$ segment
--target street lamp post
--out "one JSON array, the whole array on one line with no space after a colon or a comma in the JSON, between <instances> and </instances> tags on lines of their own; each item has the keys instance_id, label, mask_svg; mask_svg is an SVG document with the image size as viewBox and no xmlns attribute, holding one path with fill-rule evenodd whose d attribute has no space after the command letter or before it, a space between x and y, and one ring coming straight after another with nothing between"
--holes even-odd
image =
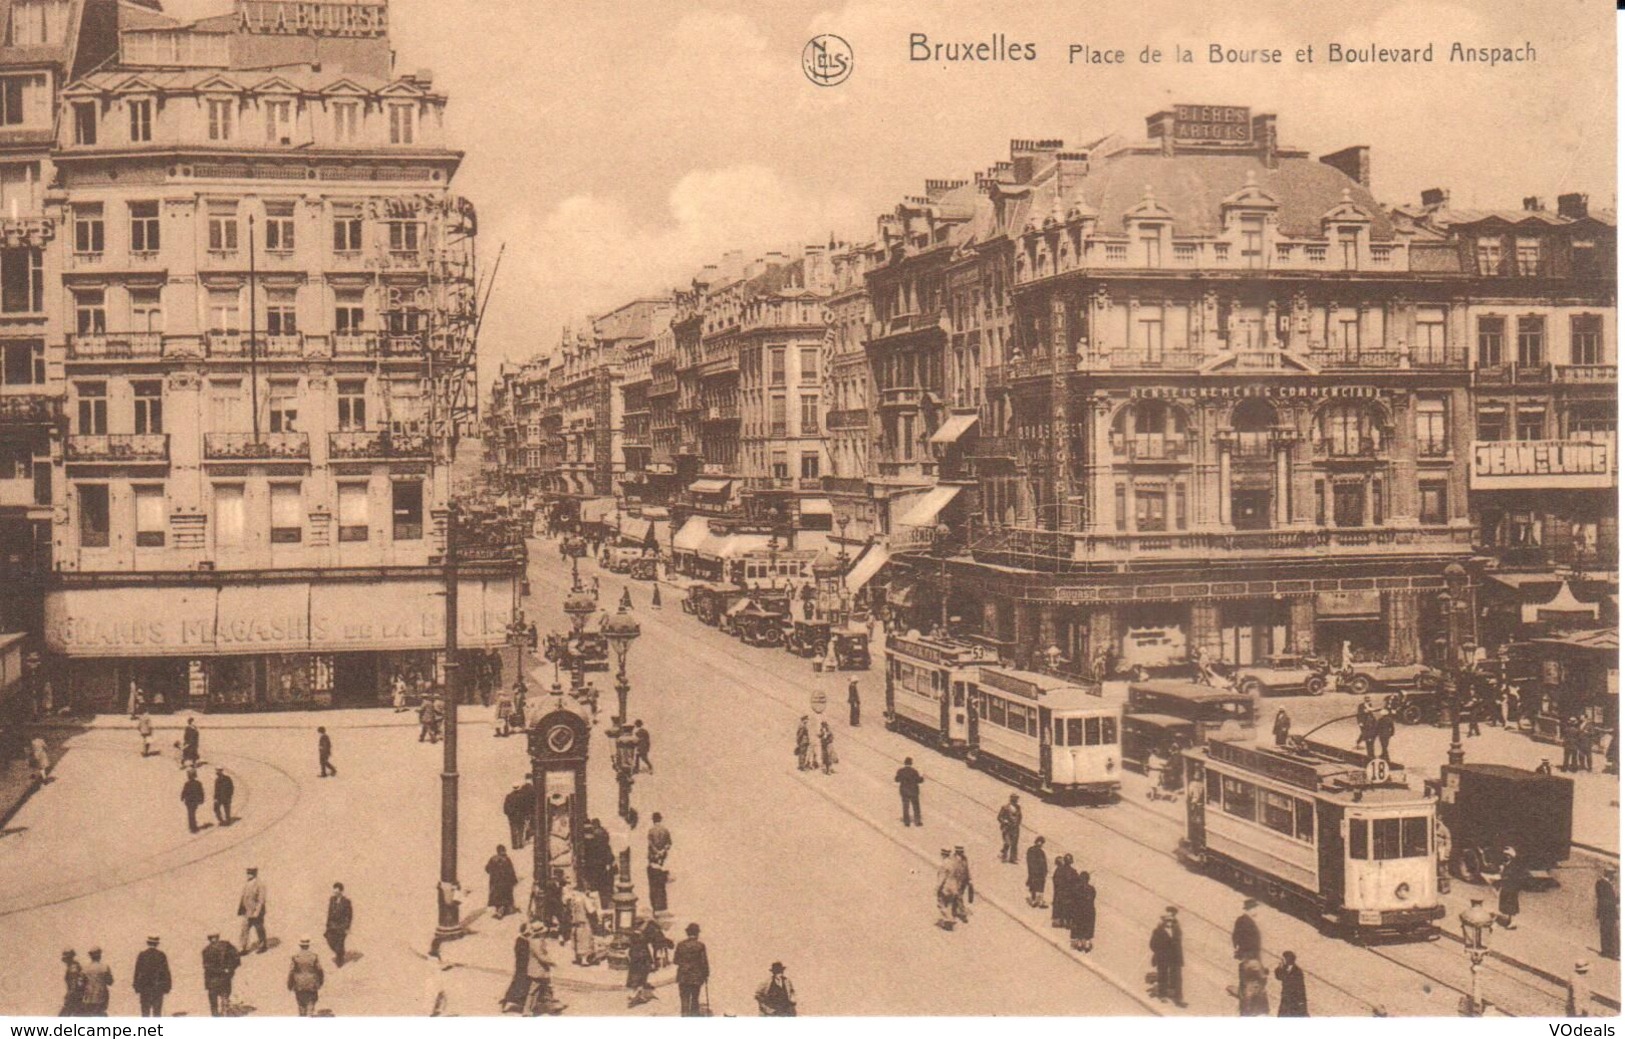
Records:
<instances>
[{"instance_id":1,"label":"street lamp post","mask_svg":"<svg viewBox=\"0 0 1625 1039\"><path fill-rule=\"evenodd\" d=\"M445 689L443 721L442 813L440 881L437 890L438 899L437 926L432 947L436 954L441 943L462 933L457 866L458 862L458 806L457 711L459 695L458 634L458 543L459 507L455 501L448 504L443 564L445 592L445 622L444 647Z\"/></svg>"},{"instance_id":2,"label":"street lamp post","mask_svg":"<svg viewBox=\"0 0 1625 1039\"><path fill-rule=\"evenodd\" d=\"M1466 1001L1465 1016L1481 1016L1485 1008L1479 993L1479 976L1481 965L1489 950L1489 941L1494 929L1494 917L1484 906L1482 899L1473 898L1469 907L1461 913L1459 917L1464 949L1470 959L1470 988Z\"/></svg>"},{"instance_id":3,"label":"street lamp post","mask_svg":"<svg viewBox=\"0 0 1625 1039\"><path fill-rule=\"evenodd\" d=\"M839 583L837 589L839 603L840 623L844 625L850 621L851 609L846 579L849 557L847 549L846 533L851 517L843 515L836 521L840 536L837 558L840 569Z\"/></svg>"},{"instance_id":4,"label":"street lamp post","mask_svg":"<svg viewBox=\"0 0 1625 1039\"><path fill-rule=\"evenodd\" d=\"M616 726L624 726L628 718L628 705L629 683L626 672L626 657L631 645L641 634L640 626L631 616L626 607L622 604L616 614L604 621L601 630L617 658L617 672L615 681L618 715L613 719Z\"/></svg>"},{"instance_id":5,"label":"street lamp post","mask_svg":"<svg viewBox=\"0 0 1625 1039\"><path fill-rule=\"evenodd\" d=\"M1447 630L1446 658L1443 662L1446 679L1452 686L1453 695L1446 698L1451 714L1451 743L1447 752L1447 762L1453 766L1460 766L1465 760L1460 721L1461 706L1467 701L1470 676L1462 661L1462 637L1459 616L1468 607L1464 597L1467 578L1466 570L1457 563L1452 563L1443 571L1448 591L1440 592L1439 603L1446 614Z\"/></svg>"},{"instance_id":6,"label":"street lamp post","mask_svg":"<svg viewBox=\"0 0 1625 1039\"><path fill-rule=\"evenodd\" d=\"M597 600L578 584L565 597L561 608L571 619L573 640L577 648L570 652L570 664L572 689L579 690L585 685L585 667L580 651L580 640L587 618L598 612Z\"/></svg>"}]
</instances>

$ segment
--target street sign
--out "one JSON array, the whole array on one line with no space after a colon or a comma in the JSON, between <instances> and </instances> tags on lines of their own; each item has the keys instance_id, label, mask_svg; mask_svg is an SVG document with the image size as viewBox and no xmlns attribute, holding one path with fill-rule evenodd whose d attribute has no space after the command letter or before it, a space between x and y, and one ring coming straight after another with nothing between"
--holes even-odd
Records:
<instances>
[{"instance_id":1,"label":"street sign","mask_svg":"<svg viewBox=\"0 0 1625 1039\"><path fill-rule=\"evenodd\" d=\"M811 705L814 712L820 714L824 713L827 703L827 698L825 693L822 689L814 691L811 695Z\"/></svg>"}]
</instances>

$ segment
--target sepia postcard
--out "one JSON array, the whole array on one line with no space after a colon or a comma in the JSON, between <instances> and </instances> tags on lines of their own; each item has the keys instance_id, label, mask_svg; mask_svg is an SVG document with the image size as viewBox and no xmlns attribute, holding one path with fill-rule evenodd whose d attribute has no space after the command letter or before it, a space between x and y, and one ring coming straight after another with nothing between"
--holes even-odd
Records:
<instances>
[{"instance_id":1,"label":"sepia postcard","mask_svg":"<svg viewBox=\"0 0 1625 1039\"><path fill-rule=\"evenodd\" d=\"M0 1017L168 1017L164 1027L254 1030L258 1018L994 1017L1542 1018L1560 1035L1613 1035L1566 1019L1620 1015L1616 12L1595 0L1131 2L252 0L0 0ZM73 1022L38 1035L160 1036Z\"/></svg>"}]
</instances>

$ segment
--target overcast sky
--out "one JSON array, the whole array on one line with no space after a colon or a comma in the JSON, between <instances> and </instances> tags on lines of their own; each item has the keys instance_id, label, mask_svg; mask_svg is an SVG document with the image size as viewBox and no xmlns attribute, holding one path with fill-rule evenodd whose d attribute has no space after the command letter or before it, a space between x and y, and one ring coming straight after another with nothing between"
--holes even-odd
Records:
<instances>
[{"instance_id":1,"label":"overcast sky","mask_svg":"<svg viewBox=\"0 0 1625 1039\"><path fill-rule=\"evenodd\" d=\"M453 139L468 155L455 187L477 205L487 259L505 241L507 251L482 338L482 377L489 378L499 360L554 348L561 324L682 282L728 247L754 251L872 234L874 216L930 177L962 177L1005 157L1012 137L1060 137L1075 143L1113 131L1142 135L1145 116L1173 102L1235 104L1278 113L1279 140L1318 155L1353 144L1371 145L1374 192L1385 202L1413 201L1423 187L1445 186L1458 205L1517 206L1522 196L1586 191L1595 205L1614 205L1615 115L1613 8L1600 0L1497 0L1487 3L1374 0L1321 5L1292 0L1197 4L1178 0L995 3L988 0L615 2L516 0L390 0L398 71L430 68L449 97ZM908 61L911 32L945 43L1005 39L1037 44L1038 62L949 64ZM841 86L820 89L804 78L798 59L808 37L826 31L844 36L855 52L855 73ZM1351 47L1435 45L1433 65L1333 66L1324 63L1328 41ZM1448 63L1452 42L1474 47L1534 45L1535 61L1492 68ZM1283 49L1285 65L1210 65L1205 50L1211 44ZM1127 50L1127 66L1090 68L1066 63L1070 43ZM218 12L227 0L168 0L167 9L182 16ZM1138 63L1147 44L1165 52L1160 66ZM1196 51L1195 64L1172 63L1176 43ZM1315 64L1295 63L1297 48L1313 44Z\"/></svg>"}]
</instances>

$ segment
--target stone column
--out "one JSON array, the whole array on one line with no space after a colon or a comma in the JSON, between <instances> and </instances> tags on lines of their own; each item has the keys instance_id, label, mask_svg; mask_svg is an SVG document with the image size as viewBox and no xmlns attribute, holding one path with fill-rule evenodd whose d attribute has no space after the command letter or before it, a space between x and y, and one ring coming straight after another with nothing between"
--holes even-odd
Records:
<instances>
[{"instance_id":1,"label":"stone column","mask_svg":"<svg viewBox=\"0 0 1625 1039\"><path fill-rule=\"evenodd\" d=\"M1289 514L1290 487L1292 478L1291 463L1291 440L1280 436L1273 441L1275 449L1275 473L1272 500L1273 526L1278 528L1288 526L1294 518Z\"/></svg>"},{"instance_id":2,"label":"stone column","mask_svg":"<svg viewBox=\"0 0 1625 1039\"><path fill-rule=\"evenodd\" d=\"M1232 522L1232 450L1234 439L1230 432L1221 432L1217 439L1218 461L1218 522L1223 529L1230 529Z\"/></svg>"},{"instance_id":3,"label":"stone column","mask_svg":"<svg viewBox=\"0 0 1625 1039\"><path fill-rule=\"evenodd\" d=\"M1420 593L1414 589L1400 589L1382 592L1381 596L1387 636L1387 651L1385 659L1392 664L1414 664L1422 658L1419 631L1420 611Z\"/></svg>"},{"instance_id":4,"label":"stone column","mask_svg":"<svg viewBox=\"0 0 1625 1039\"><path fill-rule=\"evenodd\" d=\"M1301 596L1289 600L1289 617L1288 632L1289 652L1299 654L1312 653L1314 647L1315 603L1313 597Z\"/></svg>"},{"instance_id":5,"label":"stone column","mask_svg":"<svg viewBox=\"0 0 1625 1039\"><path fill-rule=\"evenodd\" d=\"M1115 531L1113 465L1113 458L1110 440L1110 426L1111 402L1109 398L1100 397L1092 400L1089 408L1091 441L1088 459L1091 493L1090 529L1092 533L1105 534Z\"/></svg>"},{"instance_id":6,"label":"stone column","mask_svg":"<svg viewBox=\"0 0 1625 1039\"><path fill-rule=\"evenodd\" d=\"M1014 649L1018 665L1026 668L1034 659L1036 654L1041 652L1042 647L1037 646L1038 636L1038 609L1034 603L1019 599L1014 601L1015 618Z\"/></svg>"},{"instance_id":7,"label":"stone column","mask_svg":"<svg viewBox=\"0 0 1625 1039\"><path fill-rule=\"evenodd\" d=\"M1208 660L1215 661L1222 659L1222 644L1218 603L1209 601L1190 604L1190 618L1189 643L1192 650L1199 646L1204 652Z\"/></svg>"}]
</instances>

